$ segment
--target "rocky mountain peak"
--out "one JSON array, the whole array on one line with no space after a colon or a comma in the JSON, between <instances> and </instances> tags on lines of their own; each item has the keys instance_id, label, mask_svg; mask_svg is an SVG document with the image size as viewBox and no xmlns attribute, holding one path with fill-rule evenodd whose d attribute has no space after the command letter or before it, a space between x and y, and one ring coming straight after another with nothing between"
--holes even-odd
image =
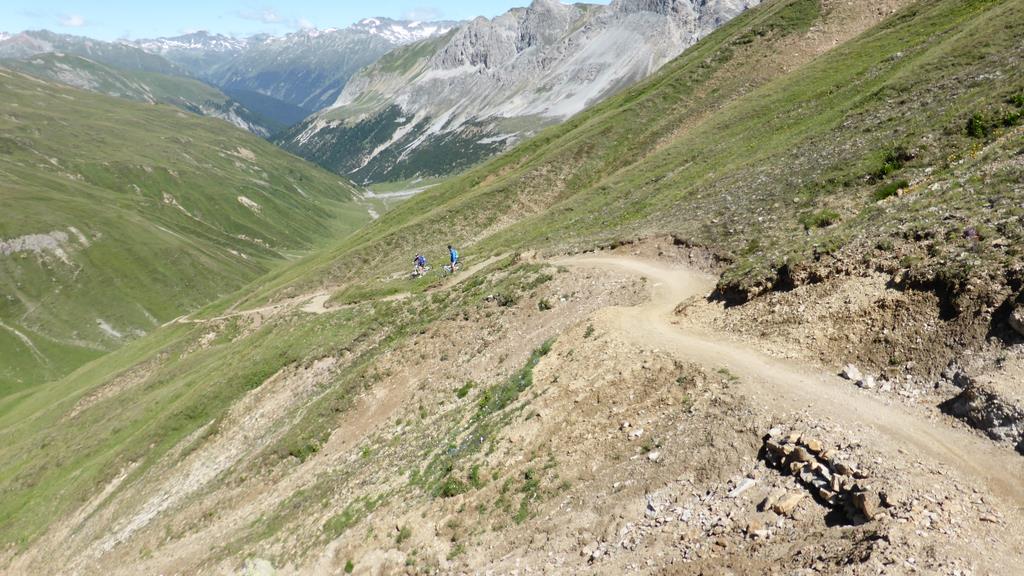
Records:
<instances>
[{"instance_id":1,"label":"rocky mountain peak","mask_svg":"<svg viewBox=\"0 0 1024 576\"><path fill-rule=\"evenodd\" d=\"M28 33L23 32L15 35L10 35L0 39L0 57L9 58L23 58L32 56L39 53L51 51L53 48L52 44L42 39Z\"/></svg>"},{"instance_id":2,"label":"rocky mountain peak","mask_svg":"<svg viewBox=\"0 0 1024 576\"><path fill-rule=\"evenodd\" d=\"M552 12L570 9L570 5L561 4L560 0L533 0L528 9L532 11L545 12Z\"/></svg>"},{"instance_id":3,"label":"rocky mountain peak","mask_svg":"<svg viewBox=\"0 0 1024 576\"><path fill-rule=\"evenodd\" d=\"M451 69L467 66L491 69L501 66L513 60L521 53L531 48L552 45L565 36L581 13L577 6L563 4L557 0L534 0L528 8L515 9L493 19L477 18L461 28L452 40L436 56L435 61L439 68Z\"/></svg>"}]
</instances>

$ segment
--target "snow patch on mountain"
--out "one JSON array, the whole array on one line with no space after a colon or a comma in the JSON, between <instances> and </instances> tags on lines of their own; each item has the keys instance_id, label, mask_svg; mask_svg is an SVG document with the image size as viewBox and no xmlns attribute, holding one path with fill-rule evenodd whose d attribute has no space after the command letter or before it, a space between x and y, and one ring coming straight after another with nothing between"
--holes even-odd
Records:
<instances>
[{"instance_id":1,"label":"snow patch on mountain","mask_svg":"<svg viewBox=\"0 0 1024 576\"><path fill-rule=\"evenodd\" d=\"M353 25L353 29L358 30L384 38L397 45L406 44L445 34L455 27L459 23L453 22L432 22L410 21L398 21L385 18L366 18Z\"/></svg>"},{"instance_id":2,"label":"snow patch on mountain","mask_svg":"<svg viewBox=\"0 0 1024 576\"><path fill-rule=\"evenodd\" d=\"M241 51L248 47L250 43L250 38L237 38L220 34L214 34L204 31L201 31L180 36L143 40L133 42L123 41L123 43L137 47L149 52L164 55L176 51L191 51L214 52L219 53Z\"/></svg>"}]
</instances>

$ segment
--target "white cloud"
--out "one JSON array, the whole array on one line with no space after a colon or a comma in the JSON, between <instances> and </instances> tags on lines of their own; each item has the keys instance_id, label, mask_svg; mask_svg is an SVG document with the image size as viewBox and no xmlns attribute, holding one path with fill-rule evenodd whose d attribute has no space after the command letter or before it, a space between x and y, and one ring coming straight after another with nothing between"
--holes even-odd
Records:
<instances>
[{"instance_id":1,"label":"white cloud","mask_svg":"<svg viewBox=\"0 0 1024 576\"><path fill-rule=\"evenodd\" d=\"M282 17L274 10L263 10L261 17L261 21L265 23L277 23L282 21Z\"/></svg>"},{"instance_id":2,"label":"white cloud","mask_svg":"<svg viewBox=\"0 0 1024 576\"><path fill-rule=\"evenodd\" d=\"M87 21L83 16L75 14L67 14L69 15L64 15L59 18L59 23L61 27L78 28L83 27L87 25Z\"/></svg>"},{"instance_id":3,"label":"white cloud","mask_svg":"<svg viewBox=\"0 0 1024 576\"><path fill-rule=\"evenodd\" d=\"M426 6L422 7L416 7L402 15L404 20L418 21L425 21L438 20L443 17L443 13L439 8L433 7Z\"/></svg>"},{"instance_id":4,"label":"white cloud","mask_svg":"<svg viewBox=\"0 0 1024 576\"><path fill-rule=\"evenodd\" d=\"M265 8L260 10L239 12L238 16L244 19L258 21L267 24L275 24L283 22L284 18L274 9L270 8Z\"/></svg>"}]
</instances>

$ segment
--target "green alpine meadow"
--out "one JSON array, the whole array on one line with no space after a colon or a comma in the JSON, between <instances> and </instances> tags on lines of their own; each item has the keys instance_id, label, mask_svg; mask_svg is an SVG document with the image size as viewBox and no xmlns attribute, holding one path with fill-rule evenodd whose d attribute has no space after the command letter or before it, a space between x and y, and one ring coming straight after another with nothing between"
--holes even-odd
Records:
<instances>
[{"instance_id":1,"label":"green alpine meadow","mask_svg":"<svg viewBox=\"0 0 1024 576\"><path fill-rule=\"evenodd\" d=\"M1 158L3 179L3 259L0 349L5 360L0 370L0 388L4 396L61 377L81 365L161 327L165 323L246 284L281 263L369 221L366 209L356 204L357 192L351 185L221 121L202 118L171 107L136 104L43 81L3 69Z\"/></svg>"}]
</instances>

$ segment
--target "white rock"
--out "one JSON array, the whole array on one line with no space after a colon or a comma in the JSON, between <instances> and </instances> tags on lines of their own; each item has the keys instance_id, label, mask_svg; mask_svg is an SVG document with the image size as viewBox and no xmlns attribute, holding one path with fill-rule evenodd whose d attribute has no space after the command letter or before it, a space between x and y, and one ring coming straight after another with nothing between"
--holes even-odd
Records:
<instances>
[{"instance_id":1,"label":"white rock","mask_svg":"<svg viewBox=\"0 0 1024 576\"><path fill-rule=\"evenodd\" d=\"M647 454L647 458L652 462L657 462L661 459L661 455L660 451L654 450L656 451L652 451Z\"/></svg>"},{"instance_id":2,"label":"white rock","mask_svg":"<svg viewBox=\"0 0 1024 576\"><path fill-rule=\"evenodd\" d=\"M645 515L651 518L656 517L658 513L658 508L655 504L651 496L648 494L646 501Z\"/></svg>"},{"instance_id":3,"label":"white rock","mask_svg":"<svg viewBox=\"0 0 1024 576\"><path fill-rule=\"evenodd\" d=\"M874 389L876 385L875 379L872 375L868 375L858 382L858 384L861 388L868 389Z\"/></svg>"},{"instance_id":4,"label":"white rock","mask_svg":"<svg viewBox=\"0 0 1024 576\"><path fill-rule=\"evenodd\" d=\"M856 382L860 381L863 377L861 373L857 367L852 364L847 364L842 371L842 376L851 381Z\"/></svg>"},{"instance_id":5,"label":"white rock","mask_svg":"<svg viewBox=\"0 0 1024 576\"><path fill-rule=\"evenodd\" d=\"M744 478L735 488L728 493L728 497L733 498L737 498L756 484L755 480L748 478Z\"/></svg>"}]
</instances>

